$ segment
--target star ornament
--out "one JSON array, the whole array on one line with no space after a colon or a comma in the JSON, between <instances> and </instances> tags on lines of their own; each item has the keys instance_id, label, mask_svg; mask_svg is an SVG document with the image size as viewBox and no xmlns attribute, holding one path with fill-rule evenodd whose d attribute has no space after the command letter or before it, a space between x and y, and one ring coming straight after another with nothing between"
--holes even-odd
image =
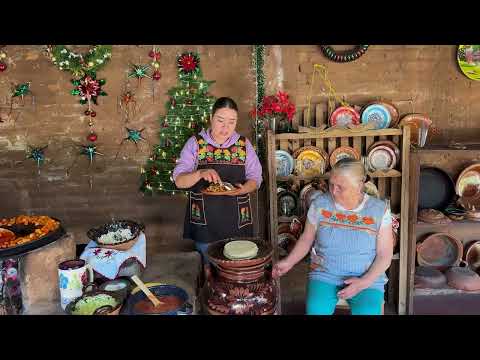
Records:
<instances>
[{"instance_id":1,"label":"star ornament","mask_svg":"<svg viewBox=\"0 0 480 360\"><path fill-rule=\"evenodd\" d=\"M47 145L43 147L33 147L29 146L29 148L27 152L27 159L33 159L37 164L37 166L39 166L43 163L45 159L45 155L44 152L48 145Z\"/></svg>"},{"instance_id":2,"label":"star ornament","mask_svg":"<svg viewBox=\"0 0 480 360\"><path fill-rule=\"evenodd\" d=\"M26 82L28 83L23 83L16 86L15 87L13 91L12 97L22 97L22 100L24 96L31 94L30 87L31 82Z\"/></svg>"},{"instance_id":3,"label":"star ornament","mask_svg":"<svg viewBox=\"0 0 480 360\"><path fill-rule=\"evenodd\" d=\"M140 130L126 128L127 132L127 137L123 140L131 141L136 144L140 141L146 141L146 140L144 137L143 139L142 132L146 129L144 128Z\"/></svg>"},{"instance_id":4,"label":"star ornament","mask_svg":"<svg viewBox=\"0 0 480 360\"><path fill-rule=\"evenodd\" d=\"M132 63L130 72L128 76L129 78L133 78L134 77L140 80L143 78L152 78L149 74L150 70L151 69L149 65L139 65L133 64Z\"/></svg>"},{"instance_id":5,"label":"star ornament","mask_svg":"<svg viewBox=\"0 0 480 360\"><path fill-rule=\"evenodd\" d=\"M90 164L91 164L93 160L96 155L104 155L96 150L97 149L96 145L91 144L89 145L80 145L82 149L81 150L81 155L85 155L89 158Z\"/></svg>"}]
</instances>

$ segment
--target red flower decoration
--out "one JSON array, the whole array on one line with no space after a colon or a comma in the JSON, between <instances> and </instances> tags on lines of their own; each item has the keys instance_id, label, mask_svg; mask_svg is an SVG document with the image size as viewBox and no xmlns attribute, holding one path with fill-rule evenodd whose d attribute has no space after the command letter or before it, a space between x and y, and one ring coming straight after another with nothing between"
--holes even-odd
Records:
<instances>
[{"instance_id":1,"label":"red flower decoration","mask_svg":"<svg viewBox=\"0 0 480 360\"><path fill-rule=\"evenodd\" d=\"M214 147L212 145L208 145L207 148L208 152L213 152L214 151Z\"/></svg>"},{"instance_id":2,"label":"red flower decoration","mask_svg":"<svg viewBox=\"0 0 480 360\"><path fill-rule=\"evenodd\" d=\"M100 85L98 80L93 80L91 76L86 76L82 81L81 79L81 83L78 87L79 92L80 90L80 96L88 98L95 97L99 95Z\"/></svg>"},{"instance_id":3,"label":"red flower decoration","mask_svg":"<svg viewBox=\"0 0 480 360\"><path fill-rule=\"evenodd\" d=\"M339 213L337 213L336 216L338 220L342 221L346 219L346 215Z\"/></svg>"},{"instance_id":4,"label":"red flower decoration","mask_svg":"<svg viewBox=\"0 0 480 360\"><path fill-rule=\"evenodd\" d=\"M93 254L96 256L101 252L101 249L98 249L98 248L94 250Z\"/></svg>"},{"instance_id":5,"label":"red flower decoration","mask_svg":"<svg viewBox=\"0 0 480 360\"><path fill-rule=\"evenodd\" d=\"M84 272L81 277L81 282L83 285L87 284L88 280L87 277L87 272Z\"/></svg>"},{"instance_id":6,"label":"red flower decoration","mask_svg":"<svg viewBox=\"0 0 480 360\"><path fill-rule=\"evenodd\" d=\"M333 215L332 214L331 212L326 210L322 210L321 213L324 217L329 218Z\"/></svg>"},{"instance_id":7,"label":"red flower decoration","mask_svg":"<svg viewBox=\"0 0 480 360\"><path fill-rule=\"evenodd\" d=\"M178 60L178 65L181 70L188 73L188 72L192 72L196 70L199 64L199 60L197 56L196 56L192 53L188 53L181 55Z\"/></svg>"},{"instance_id":8,"label":"red flower decoration","mask_svg":"<svg viewBox=\"0 0 480 360\"><path fill-rule=\"evenodd\" d=\"M285 115L289 121L292 121L296 111L293 103L289 101L289 97L287 93L279 91L276 95L272 96L268 96L264 97L261 105L259 109L254 108L250 111L249 115L253 118L257 116L263 117L273 115Z\"/></svg>"},{"instance_id":9,"label":"red flower decoration","mask_svg":"<svg viewBox=\"0 0 480 360\"><path fill-rule=\"evenodd\" d=\"M109 250L105 252L104 257L111 257L113 255L113 251Z\"/></svg>"},{"instance_id":10,"label":"red flower decoration","mask_svg":"<svg viewBox=\"0 0 480 360\"><path fill-rule=\"evenodd\" d=\"M233 146L235 147L233 147L229 150L232 150L230 151L234 153L237 152L238 148L237 150L237 147Z\"/></svg>"},{"instance_id":11,"label":"red flower decoration","mask_svg":"<svg viewBox=\"0 0 480 360\"><path fill-rule=\"evenodd\" d=\"M349 222L354 223L358 220L358 216L353 214L354 215L349 215L347 218Z\"/></svg>"},{"instance_id":12,"label":"red flower decoration","mask_svg":"<svg viewBox=\"0 0 480 360\"><path fill-rule=\"evenodd\" d=\"M363 220L364 223L368 225L374 224L376 222L372 219L374 218L368 217L364 217Z\"/></svg>"}]
</instances>

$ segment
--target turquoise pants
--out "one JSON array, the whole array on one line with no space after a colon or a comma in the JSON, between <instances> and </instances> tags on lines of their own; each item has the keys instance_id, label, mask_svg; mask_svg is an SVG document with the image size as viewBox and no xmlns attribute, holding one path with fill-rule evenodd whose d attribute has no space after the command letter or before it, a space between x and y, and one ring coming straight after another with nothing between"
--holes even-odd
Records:
<instances>
[{"instance_id":1,"label":"turquoise pants","mask_svg":"<svg viewBox=\"0 0 480 360\"><path fill-rule=\"evenodd\" d=\"M337 292L341 290L342 287L316 280L309 280L307 287L307 294L306 309L307 315L331 315L334 313L336 305L338 301ZM382 305L384 301L384 293L379 290L366 288L351 298L346 300L349 305L352 315L382 315Z\"/></svg>"}]
</instances>

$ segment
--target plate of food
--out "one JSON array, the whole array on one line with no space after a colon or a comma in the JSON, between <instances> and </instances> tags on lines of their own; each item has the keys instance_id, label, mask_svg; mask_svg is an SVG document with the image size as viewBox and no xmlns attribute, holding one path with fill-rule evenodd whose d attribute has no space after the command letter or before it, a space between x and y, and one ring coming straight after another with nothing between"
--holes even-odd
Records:
<instances>
[{"instance_id":1,"label":"plate of food","mask_svg":"<svg viewBox=\"0 0 480 360\"><path fill-rule=\"evenodd\" d=\"M346 127L350 125L360 125L360 115L354 108L346 106L341 106L333 111L330 117L330 123L331 127L336 126Z\"/></svg>"},{"instance_id":2,"label":"plate of food","mask_svg":"<svg viewBox=\"0 0 480 360\"><path fill-rule=\"evenodd\" d=\"M288 176L293 172L294 166L294 160L292 156L286 151L282 150L278 150L275 152L276 162L276 172L277 176Z\"/></svg>"},{"instance_id":3,"label":"plate of food","mask_svg":"<svg viewBox=\"0 0 480 360\"><path fill-rule=\"evenodd\" d=\"M388 109L384 105L376 103L374 103L364 107L366 108L362 111L361 120L362 124L372 123L375 125L375 129L384 129L389 127L391 122L391 115Z\"/></svg>"},{"instance_id":4,"label":"plate of food","mask_svg":"<svg viewBox=\"0 0 480 360\"><path fill-rule=\"evenodd\" d=\"M299 149L294 153L295 161L295 173L300 176L311 177L320 176L324 174L327 166L328 156L325 151L319 148L312 146L308 146Z\"/></svg>"},{"instance_id":5,"label":"plate of food","mask_svg":"<svg viewBox=\"0 0 480 360\"><path fill-rule=\"evenodd\" d=\"M351 147L345 146L341 146L336 149L331 153L330 158L330 165L333 166L340 160L344 159L345 158L350 158L355 159L360 161L361 157L357 150Z\"/></svg>"},{"instance_id":6,"label":"plate of food","mask_svg":"<svg viewBox=\"0 0 480 360\"><path fill-rule=\"evenodd\" d=\"M227 182L222 182L220 183L210 183L210 185L206 188L201 191L203 194L216 196L223 195L229 195L235 192L237 188L233 185Z\"/></svg>"},{"instance_id":7,"label":"plate of food","mask_svg":"<svg viewBox=\"0 0 480 360\"><path fill-rule=\"evenodd\" d=\"M65 234L65 230L62 227L59 220L48 216L33 216L22 215L11 218L5 218L0 220L0 228L3 228L0 232L0 258L3 257L13 256L26 253L46 245L57 240Z\"/></svg>"}]
</instances>

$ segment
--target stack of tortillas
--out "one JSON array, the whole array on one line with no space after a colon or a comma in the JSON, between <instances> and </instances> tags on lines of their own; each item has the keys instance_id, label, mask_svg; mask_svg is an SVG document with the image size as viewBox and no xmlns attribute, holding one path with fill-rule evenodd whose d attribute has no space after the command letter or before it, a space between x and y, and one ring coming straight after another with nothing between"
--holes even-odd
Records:
<instances>
[{"instance_id":1,"label":"stack of tortillas","mask_svg":"<svg viewBox=\"0 0 480 360\"><path fill-rule=\"evenodd\" d=\"M231 260L238 260L251 259L257 256L258 251L258 247L253 241L239 240L230 242L225 245L223 253L225 257Z\"/></svg>"}]
</instances>

